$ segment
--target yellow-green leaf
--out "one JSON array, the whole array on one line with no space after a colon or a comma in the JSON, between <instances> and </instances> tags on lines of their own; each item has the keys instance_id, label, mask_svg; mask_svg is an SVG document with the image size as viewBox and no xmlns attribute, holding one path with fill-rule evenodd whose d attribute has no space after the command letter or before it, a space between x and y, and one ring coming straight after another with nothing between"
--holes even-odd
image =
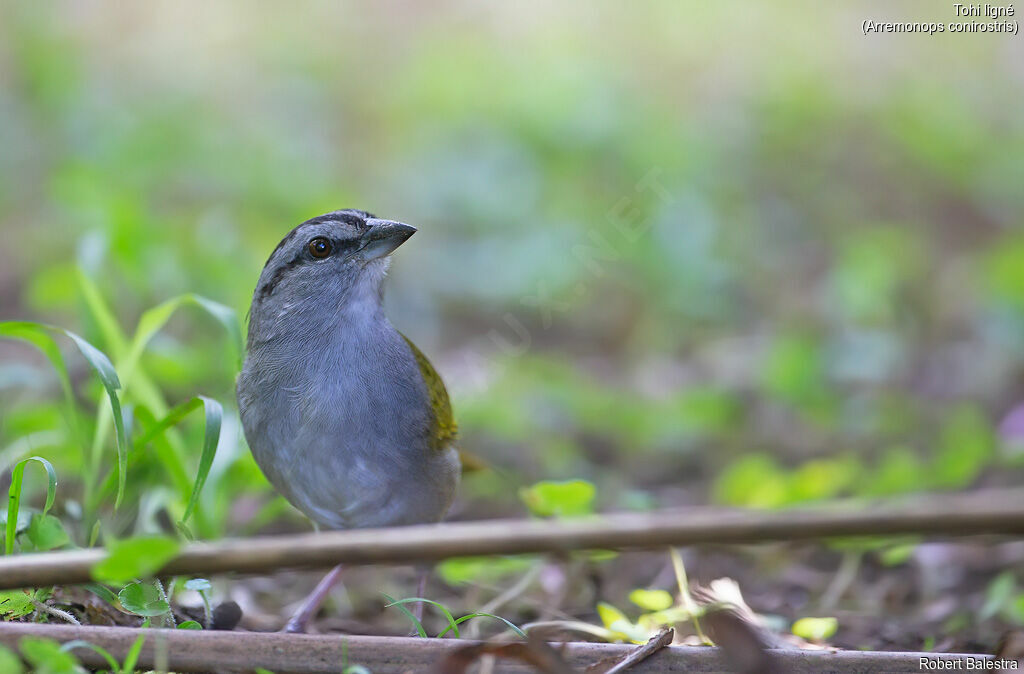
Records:
<instances>
[{"instance_id":1,"label":"yellow-green leaf","mask_svg":"<svg viewBox=\"0 0 1024 674\"><path fill-rule=\"evenodd\" d=\"M593 484L584 480L570 480L565 482L543 481L528 487L520 489L519 496L534 515L543 517L558 516L578 516L592 513L596 489Z\"/></svg>"},{"instance_id":2,"label":"yellow-green leaf","mask_svg":"<svg viewBox=\"0 0 1024 674\"><path fill-rule=\"evenodd\" d=\"M20 674L24 671L20 658L12 651L4 646L0 645L0 671L12 674Z\"/></svg>"},{"instance_id":3,"label":"yellow-green leaf","mask_svg":"<svg viewBox=\"0 0 1024 674\"><path fill-rule=\"evenodd\" d=\"M175 556L179 548L178 540L165 536L149 536L115 541L108 546L108 556L92 568L93 578L100 581L118 583L149 576L155 573L168 561Z\"/></svg>"},{"instance_id":4,"label":"yellow-green leaf","mask_svg":"<svg viewBox=\"0 0 1024 674\"><path fill-rule=\"evenodd\" d=\"M650 635L647 630L631 621L617 608L601 601L597 606L598 613L605 627L614 634L616 639L624 641L631 641L635 643L641 643L647 640Z\"/></svg>"},{"instance_id":5,"label":"yellow-green leaf","mask_svg":"<svg viewBox=\"0 0 1024 674\"><path fill-rule=\"evenodd\" d=\"M629 600L638 606L648 611L660 611L669 608L674 602L672 595L668 591L657 589L635 589L629 595Z\"/></svg>"},{"instance_id":6,"label":"yellow-green leaf","mask_svg":"<svg viewBox=\"0 0 1024 674\"><path fill-rule=\"evenodd\" d=\"M33 666L32 671L41 673L56 674L73 673L79 671L78 667L79 663L76 657L61 649L61 644L52 639L33 637L24 637L19 643L20 650L25 659Z\"/></svg>"},{"instance_id":7,"label":"yellow-green leaf","mask_svg":"<svg viewBox=\"0 0 1024 674\"><path fill-rule=\"evenodd\" d=\"M46 551L66 545L70 542L70 538L59 519L51 515L45 515L37 513L32 518L26 533L36 551Z\"/></svg>"},{"instance_id":8,"label":"yellow-green leaf","mask_svg":"<svg viewBox=\"0 0 1024 674\"><path fill-rule=\"evenodd\" d=\"M808 617L797 620L792 627L792 633L807 640L820 642L829 638L835 634L838 628L838 620L834 617Z\"/></svg>"},{"instance_id":9,"label":"yellow-green leaf","mask_svg":"<svg viewBox=\"0 0 1024 674\"><path fill-rule=\"evenodd\" d=\"M612 625L622 622L630 622L626 616L614 606L600 601L597 606L598 613L605 627L612 630Z\"/></svg>"},{"instance_id":10,"label":"yellow-green leaf","mask_svg":"<svg viewBox=\"0 0 1024 674\"><path fill-rule=\"evenodd\" d=\"M34 609L31 595L22 590L11 590L7 591L0 591L0 616L8 616L12 618L18 618L31 613Z\"/></svg>"}]
</instances>

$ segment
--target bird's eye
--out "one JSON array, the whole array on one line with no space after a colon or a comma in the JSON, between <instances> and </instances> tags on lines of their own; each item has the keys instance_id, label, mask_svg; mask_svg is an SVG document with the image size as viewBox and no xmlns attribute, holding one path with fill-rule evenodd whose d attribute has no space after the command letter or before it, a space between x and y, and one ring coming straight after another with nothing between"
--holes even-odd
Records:
<instances>
[{"instance_id":1,"label":"bird's eye","mask_svg":"<svg viewBox=\"0 0 1024 674\"><path fill-rule=\"evenodd\" d=\"M332 251L332 247L330 242L328 239L321 237L316 237L309 242L308 249L311 255L315 258L322 259L328 257Z\"/></svg>"}]
</instances>

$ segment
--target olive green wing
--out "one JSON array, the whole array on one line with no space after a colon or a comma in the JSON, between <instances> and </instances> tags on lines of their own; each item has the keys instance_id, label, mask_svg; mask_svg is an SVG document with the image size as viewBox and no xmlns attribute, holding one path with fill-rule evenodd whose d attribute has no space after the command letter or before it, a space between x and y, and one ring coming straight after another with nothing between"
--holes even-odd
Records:
<instances>
[{"instance_id":1,"label":"olive green wing","mask_svg":"<svg viewBox=\"0 0 1024 674\"><path fill-rule=\"evenodd\" d=\"M457 434L457 426L454 420L449 396L443 381L428 359L410 339L402 335L412 351L429 393L430 401L434 414L433 442L435 449L441 450L451 445Z\"/></svg>"}]
</instances>

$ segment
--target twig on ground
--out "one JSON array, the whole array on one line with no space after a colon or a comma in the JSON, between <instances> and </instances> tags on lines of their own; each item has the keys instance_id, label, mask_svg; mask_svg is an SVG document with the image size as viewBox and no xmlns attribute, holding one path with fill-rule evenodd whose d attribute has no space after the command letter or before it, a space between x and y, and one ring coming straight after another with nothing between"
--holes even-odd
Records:
<instances>
[{"instance_id":1,"label":"twig on ground","mask_svg":"<svg viewBox=\"0 0 1024 674\"><path fill-rule=\"evenodd\" d=\"M843 555L837 572L823 594L819 603L823 610L832 609L852 585L856 578L859 571L863 553L858 550L848 550Z\"/></svg>"},{"instance_id":2,"label":"twig on ground","mask_svg":"<svg viewBox=\"0 0 1024 674\"><path fill-rule=\"evenodd\" d=\"M636 648L631 652L616 662L611 664L610 668L600 662L587 668L586 674L618 674L627 670L670 644L674 637L674 629L666 627L646 643Z\"/></svg>"},{"instance_id":3,"label":"twig on ground","mask_svg":"<svg viewBox=\"0 0 1024 674\"><path fill-rule=\"evenodd\" d=\"M461 556L562 552L583 549L649 549L667 546L804 540L855 536L926 535L956 536L1024 534L1024 490L998 490L871 505L859 502L777 511L764 511L712 508L621 514L556 521L490 521L342 531L189 544L160 570L159 575L231 573L261 573L280 568L321 568L344 564L412 563ZM103 549L74 550L0 557L0 589L83 583L92 581L91 568L107 556Z\"/></svg>"}]
</instances>

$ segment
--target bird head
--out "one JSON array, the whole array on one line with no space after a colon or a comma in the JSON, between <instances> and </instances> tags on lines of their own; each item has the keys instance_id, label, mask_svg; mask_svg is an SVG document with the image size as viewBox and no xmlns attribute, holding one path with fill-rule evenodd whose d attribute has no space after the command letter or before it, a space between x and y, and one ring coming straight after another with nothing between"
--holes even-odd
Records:
<instances>
[{"instance_id":1,"label":"bird head","mask_svg":"<svg viewBox=\"0 0 1024 674\"><path fill-rule=\"evenodd\" d=\"M320 316L334 315L343 310L372 312L380 310L382 284L389 262L389 255L416 232L416 228L400 222L380 219L365 211L346 209L331 212L303 222L284 237L267 260L255 290L251 310L250 343L279 334L282 322L292 321L313 321L314 327Z\"/></svg>"}]
</instances>

